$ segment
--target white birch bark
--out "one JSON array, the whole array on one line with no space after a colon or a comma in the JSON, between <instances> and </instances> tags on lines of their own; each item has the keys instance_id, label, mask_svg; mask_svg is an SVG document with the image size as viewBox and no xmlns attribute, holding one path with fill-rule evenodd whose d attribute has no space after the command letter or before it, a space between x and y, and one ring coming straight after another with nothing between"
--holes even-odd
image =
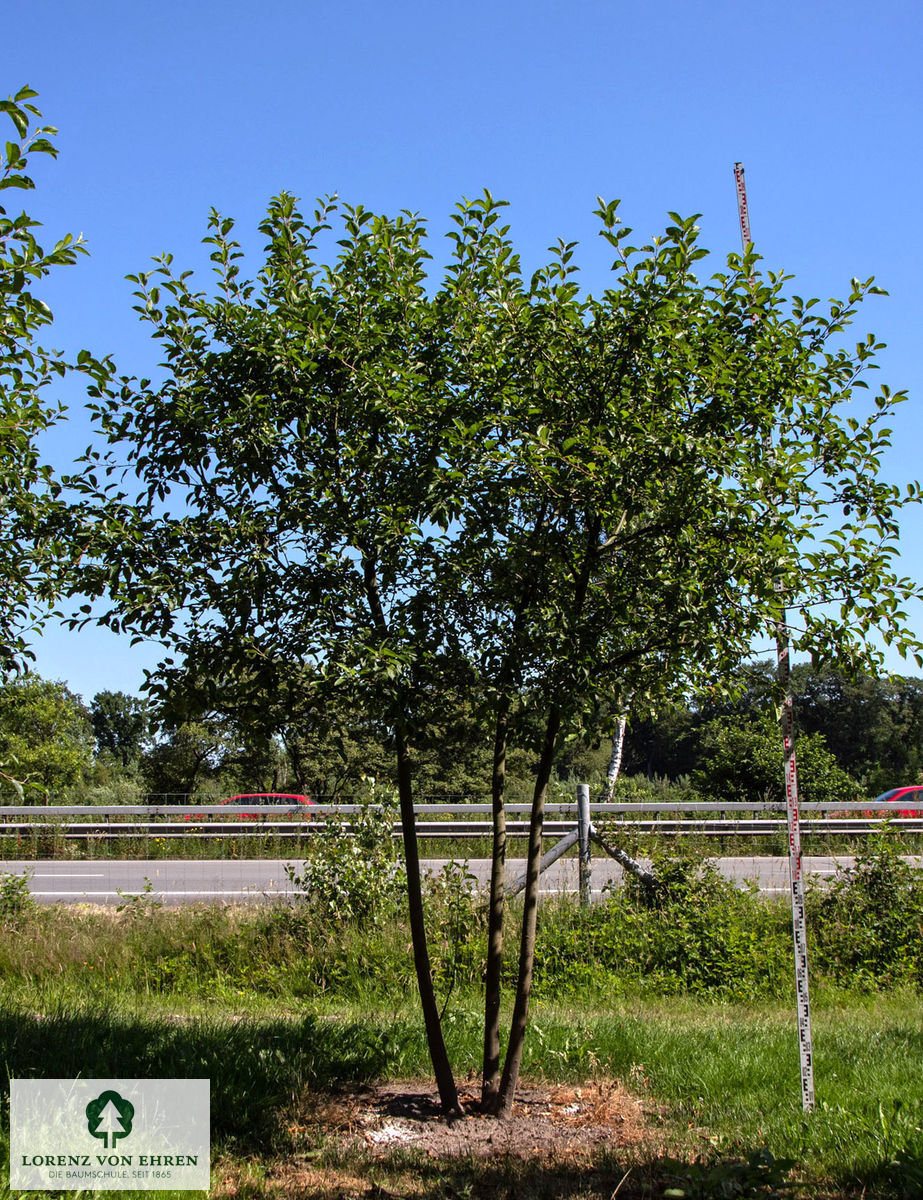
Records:
<instances>
[{"instance_id":1,"label":"white birch bark","mask_svg":"<svg viewBox=\"0 0 923 1200\"><path fill-rule=\"evenodd\" d=\"M612 797L622 762L628 711L632 698L630 694L626 706L626 710L621 716L612 738L610 759L605 780L596 803L601 804L608 803ZM636 876L641 882L650 885L656 882L654 874L620 847L602 841L591 825L591 830L597 841L608 854L626 870Z\"/></svg>"}]
</instances>

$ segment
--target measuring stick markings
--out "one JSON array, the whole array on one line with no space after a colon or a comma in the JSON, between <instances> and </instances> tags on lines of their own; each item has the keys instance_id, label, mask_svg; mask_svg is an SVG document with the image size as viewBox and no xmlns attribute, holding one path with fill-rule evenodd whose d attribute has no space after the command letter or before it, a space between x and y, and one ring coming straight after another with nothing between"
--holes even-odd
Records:
<instances>
[{"instance_id":1,"label":"measuring stick markings","mask_svg":"<svg viewBox=\"0 0 923 1200\"><path fill-rule=\"evenodd\" d=\"M808 1111L815 1107L815 1099L807 950L806 921L794 728L793 703L790 684L789 638L784 610L776 624L777 677L784 690L781 724L783 736L784 771L788 832L799 1049L803 1110ZM741 235L744 251L752 244L743 164L738 162L734 167ZM776 590L781 592L781 584L776 580Z\"/></svg>"}]
</instances>

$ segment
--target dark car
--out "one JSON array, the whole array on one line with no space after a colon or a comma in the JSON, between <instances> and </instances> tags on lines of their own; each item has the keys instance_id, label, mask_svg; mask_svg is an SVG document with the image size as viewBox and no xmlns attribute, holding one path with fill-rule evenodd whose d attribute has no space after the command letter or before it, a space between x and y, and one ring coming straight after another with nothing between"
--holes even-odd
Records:
<instances>
[{"instance_id":1,"label":"dark car","mask_svg":"<svg viewBox=\"0 0 923 1200\"><path fill-rule=\"evenodd\" d=\"M921 805L920 808L899 807L896 813L899 817L917 818L923 815L923 786L917 785L894 788L887 791L876 797L874 803L901 806L913 803ZM883 819L888 815L884 813L869 813L870 816L878 816Z\"/></svg>"},{"instance_id":2,"label":"dark car","mask_svg":"<svg viewBox=\"0 0 923 1200\"><path fill-rule=\"evenodd\" d=\"M288 803L293 813L302 807L312 807L315 803L309 796L300 794L267 793L238 794L221 801L221 805L240 805L245 804L263 808L273 806L277 806ZM257 820L261 814L254 812L250 813L239 814L242 819Z\"/></svg>"}]
</instances>

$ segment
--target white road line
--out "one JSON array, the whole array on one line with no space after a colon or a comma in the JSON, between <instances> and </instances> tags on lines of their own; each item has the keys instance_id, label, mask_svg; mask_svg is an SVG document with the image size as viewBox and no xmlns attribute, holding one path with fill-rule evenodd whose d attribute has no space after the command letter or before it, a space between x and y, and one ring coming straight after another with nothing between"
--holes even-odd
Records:
<instances>
[{"instance_id":1,"label":"white road line","mask_svg":"<svg viewBox=\"0 0 923 1200\"><path fill-rule=\"evenodd\" d=\"M50 880L70 878L88 879L93 878L105 878L107 873L59 873L43 875L31 873L29 878L40 880Z\"/></svg>"},{"instance_id":2,"label":"white road line","mask_svg":"<svg viewBox=\"0 0 923 1200\"><path fill-rule=\"evenodd\" d=\"M119 895L130 897L210 896L250 895L259 894L266 890L255 886L250 888L241 890L185 891L187 890L171 891L158 890L150 892L141 892L119 889L75 891L71 892L61 891L32 891L34 896L59 896L66 897ZM305 893L281 893L274 893L285 896L295 894L301 895Z\"/></svg>"}]
</instances>

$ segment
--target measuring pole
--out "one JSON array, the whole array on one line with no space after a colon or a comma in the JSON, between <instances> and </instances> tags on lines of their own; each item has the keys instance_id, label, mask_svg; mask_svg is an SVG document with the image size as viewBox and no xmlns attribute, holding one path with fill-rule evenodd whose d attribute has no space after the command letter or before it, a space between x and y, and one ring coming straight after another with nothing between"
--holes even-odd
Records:
<instances>
[{"instance_id":1,"label":"measuring pole","mask_svg":"<svg viewBox=\"0 0 923 1200\"><path fill-rule=\"evenodd\" d=\"M813 1055L810 1010L805 905L793 708L791 689L790 641L784 607L775 626L777 669L777 680L784 697L780 722L783 739L783 761L787 814L798 1028L801 1074L802 1104L805 1111L813 1110L815 1103ZM752 243L743 164L738 162L734 167L741 235L744 253ZM775 590L782 594L781 581L775 580Z\"/></svg>"}]
</instances>

